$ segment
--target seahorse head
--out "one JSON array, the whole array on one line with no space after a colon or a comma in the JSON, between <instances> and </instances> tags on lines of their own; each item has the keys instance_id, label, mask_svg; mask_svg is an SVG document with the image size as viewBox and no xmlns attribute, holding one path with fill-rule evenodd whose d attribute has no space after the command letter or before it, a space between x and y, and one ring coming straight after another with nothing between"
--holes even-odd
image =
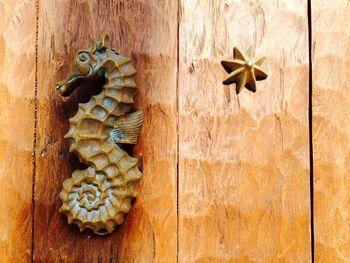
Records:
<instances>
[{"instance_id":1,"label":"seahorse head","mask_svg":"<svg viewBox=\"0 0 350 263\"><path fill-rule=\"evenodd\" d=\"M100 40L92 41L92 45L89 49L83 50L78 51L75 57L73 67L73 73L67 79L56 84L56 88L61 96L68 96L80 85L84 82L99 77L105 77L106 71L106 62L111 60L109 59L118 54L113 50L109 48L109 38L107 34Z\"/></svg>"}]
</instances>

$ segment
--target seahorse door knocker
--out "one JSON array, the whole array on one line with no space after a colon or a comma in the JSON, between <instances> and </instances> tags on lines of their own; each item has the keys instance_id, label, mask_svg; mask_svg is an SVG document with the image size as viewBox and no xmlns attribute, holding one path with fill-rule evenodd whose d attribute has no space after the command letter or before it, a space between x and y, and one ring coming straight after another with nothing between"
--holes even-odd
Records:
<instances>
[{"instance_id":1,"label":"seahorse door knocker","mask_svg":"<svg viewBox=\"0 0 350 263\"><path fill-rule=\"evenodd\" d=\"M104 36L100 41L94 42L91 48L77 53L74 65L74 73L66 80L55 85L61 96L68 96L81 84L100 77L105 78L106 82L99 94L91 97L90 101L79 105L76 115L69 119L70 128L65 137L69 139L70 146L68 151L76 153L80 161L88 165L87 169L74 171L71 178L67 179L63 184L63 189L59 196L63 203L59 210L67 216L69 224L74 223L78 225L81 232L88 227L98 234L104 234L111 233L117 225L122 224L125 216L131 208L131 201L137 194L135 185L142 175L138 167L138 159L130 156L119 145L124 144L136 144L143 121L143 111L132 112L134 102L133 95L137 89L134 78L136 72L129 59L117 53L109 47L108 36Z\"/></svg>"}]
</instances>

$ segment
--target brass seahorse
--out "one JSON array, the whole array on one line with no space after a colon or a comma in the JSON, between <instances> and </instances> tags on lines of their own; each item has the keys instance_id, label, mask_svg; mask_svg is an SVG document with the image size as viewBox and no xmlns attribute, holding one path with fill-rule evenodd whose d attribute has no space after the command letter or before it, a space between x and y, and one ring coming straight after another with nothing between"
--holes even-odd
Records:
<instances>
[{"instance_id":1,"label":"brass seahorse","mask_svg":"<svg viewBox=\"0 0 350 263\"><path fill-rule=\"evenodd\" d=\"M69 139L70 146L69 151L75 153L81 162L89 166L86 170L75 170L70 178L63 183L63 189L59 196L63 203L59 210L67 216L69 224L74 223L78 225L81 232L88 227L98 234L104 234L111 233L117 225L123 223L125 215L130 211L131 201L137 194L135 185L142 175L138 167L138 159L130 156L121 148L119 144L136 144L143 121L143 111L131 112L133 107L133 96L137 88L134 79L136 72L129 59L117 53L109 47L109 41L108 36L104 36L101 40L93 41L92 47L77 53L74 64L74 73L66 80L55 85L61 96L69 96L79 85L97 78L105 78L106 82L99 94L91 97L90 101L79 105L76 115L69 119L70 128L65 137Z\"/></svg>"}]
</instances>

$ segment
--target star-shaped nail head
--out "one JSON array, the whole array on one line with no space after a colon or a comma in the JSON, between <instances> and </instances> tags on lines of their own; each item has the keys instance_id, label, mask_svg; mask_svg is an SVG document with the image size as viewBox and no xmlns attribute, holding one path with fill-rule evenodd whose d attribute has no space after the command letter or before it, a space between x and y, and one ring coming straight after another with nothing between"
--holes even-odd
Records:
<instances>
[{"instance_id":1,"label":"star-shaped nail head","mask_svg":"<svg viewBox=\"0 0 350 263\"><path fill-rule=\"evenodd\" d=\"M234 46L233 52L234 60L228 60L220 61L225 70L229 74L223 82L224 85L228 85L236 83L236 93L239 94L243 87L245 87L252 92L256 92L256 81L267 79L267 75L260 67L263 62L265 58L255 59L254 56L254 52L252 47L249 48L245 55Z\"/></svg>"}]
</instances>

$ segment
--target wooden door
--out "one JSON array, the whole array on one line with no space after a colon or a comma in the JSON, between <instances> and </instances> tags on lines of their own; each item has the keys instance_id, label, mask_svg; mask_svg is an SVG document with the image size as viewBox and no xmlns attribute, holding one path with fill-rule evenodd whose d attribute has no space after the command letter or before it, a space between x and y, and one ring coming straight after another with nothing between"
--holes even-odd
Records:
<instances>
[{"instance_id":1,"label":"wooden door","mask_svg":"<svg viewBox=\"0 0 350 263\"><path fill-rule=\"evenodd\" d=\"M0 5L0 86L1 90L0 177L1 183L0 262L350 262L349 207L350 194L347 172L349 157L348 127L347 120L350 67L348 62L350 10L346 1L268 0L160 0L100 1L62 0L1 0ZM66 217L57 212L61 204L58 195L64 182L79 165L77 158L68 153L68 142L62 137L68 129L68 119L77 111L77 104L90 96L79 90L69 99L61 99L53 86L71 71L72 60L77 50L88 47L91 38L97 38L108 32L113 47L130 58L137 71L138 94L135 107L145 110L145 122L134 154L142 161L143 175L137 188L140 192L124 224L110 235L101 237L87 232L80 233L76 226L67 224ZM232 57L233 45L243 50L253 45L257 55L266 57L263 67L270 77L258 83L256 94L245 90L236 96L234 85L223 87L222 82L226 75L219 61Z\"/></svg>"}]
</instances>

